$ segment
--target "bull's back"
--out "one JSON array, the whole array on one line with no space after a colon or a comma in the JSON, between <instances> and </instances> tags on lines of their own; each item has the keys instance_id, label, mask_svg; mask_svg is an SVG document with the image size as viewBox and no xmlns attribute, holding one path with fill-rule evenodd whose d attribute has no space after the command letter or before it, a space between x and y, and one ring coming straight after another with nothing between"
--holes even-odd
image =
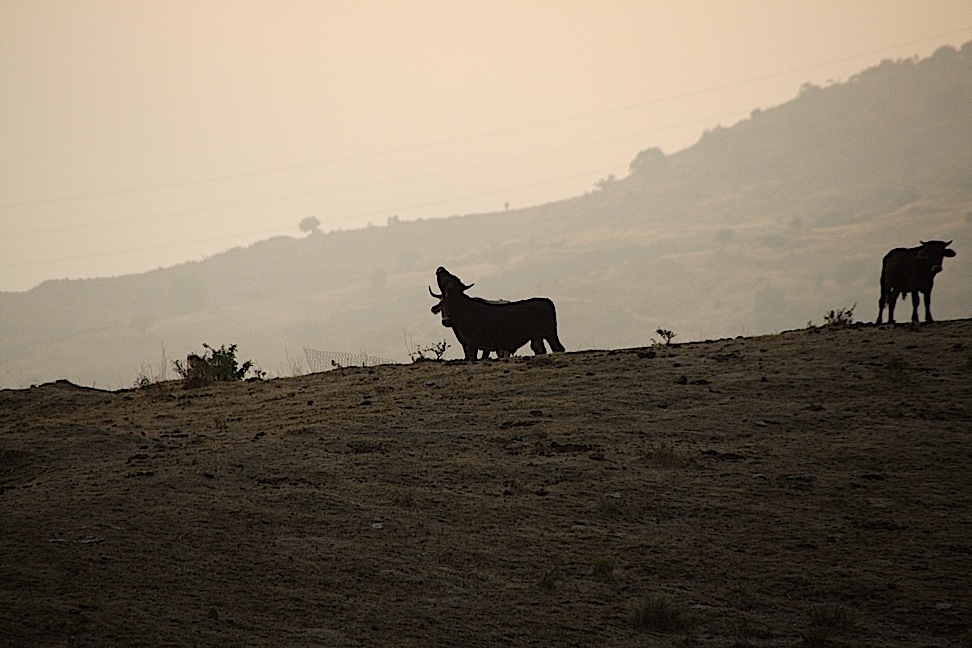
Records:
<instances>
[{"instance_id":1,"label":"bull's back","mask_svg":"<svg viewBox=\"0 0 972 648\"><path fill-rule=\"evenodd\" d=\"M892 288L903 293L920 289L923 277L922 269L915 256L919 248L896 248L888 252L883 259L881 279L882 290L886 292Z\"/></svg>"},{"instance_id":2,"label":"bull's back","mask_svg":"<svg viewBox=\"0 0 972 648\"><path fill-rule=\"evenodd\" d=\"M487 336L498 342L511 344L522 343L537 336L545 337L556 332L556 314L553 302L546 298L538 297L504 304L493 304L483 307L487 315L482 319L489 329Z\"/></svg>"}]
</instances>

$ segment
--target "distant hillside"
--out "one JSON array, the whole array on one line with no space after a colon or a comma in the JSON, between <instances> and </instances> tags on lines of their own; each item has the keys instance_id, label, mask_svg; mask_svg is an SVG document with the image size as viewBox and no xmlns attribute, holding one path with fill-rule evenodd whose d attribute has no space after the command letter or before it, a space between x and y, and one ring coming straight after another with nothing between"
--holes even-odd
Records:
<instances>
[{"instance_id":1,"label":"distant hillside","mask_svg":"<svg viewBox=\"0 0 972 648\"><path fill-rule=\"evenodd\" d=\"M674 330L682 341L803 327L832 308L854 305L858 320L875 317L880 259L889 248L918 245L918 239L952 239L959 256L949 260L935 288L934 311L939 320L972 315L972 154L972 41L958 50L944 47L925 60L885 61L840 84L802 87L794 100L772 109L754 111L747 121L706 131L695 146L667 157L654 148L637 155L624 179L606 179L586 195L533 208L312 235L302 239L279 237L196 262L122 278L48 282L24 293L0 293L0 386L21 386L57 378L109 387L128 387L144 365L159 366L163 345L170 360L201 349L202 342L239 344L239 352L276 376L308 369L301 348L357 352L407 361L409 345L428 345L445 338L456 348L455 339L428 310L433 303L426 290L440 264L477 286L471 292L485 297L514 299L543 294L556 300L562 339L569 349L635 346L649 343L657 327Z\"/></svg>"}]
</instances>

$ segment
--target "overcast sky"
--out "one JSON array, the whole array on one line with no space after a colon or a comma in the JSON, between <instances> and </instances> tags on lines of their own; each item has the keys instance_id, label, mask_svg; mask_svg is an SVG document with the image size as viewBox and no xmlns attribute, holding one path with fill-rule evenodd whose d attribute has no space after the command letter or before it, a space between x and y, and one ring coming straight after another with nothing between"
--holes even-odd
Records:
<instances>
[{"instance_id":1,"label":"overcast sky","mask_svg":"<svg viewBox=\"0 0 972 648\"><path fill-rule=\"evenodd\" d=\"M972 0L630 1L577 0L444 1L122 0L0 0L0 290L26 290L47 279L113 276L169 266L277 235L300 236L299 221L316 215L324 231L385 224L394 215L406 220L518 208L579 195L610 174L622 177L638 151L657 146L668 154L692 145L706 128L735 123L753 111L793 99L802 84L844 80L886 58L926 57L941 46L972 41Z\"/></svg>"}]
</instances>

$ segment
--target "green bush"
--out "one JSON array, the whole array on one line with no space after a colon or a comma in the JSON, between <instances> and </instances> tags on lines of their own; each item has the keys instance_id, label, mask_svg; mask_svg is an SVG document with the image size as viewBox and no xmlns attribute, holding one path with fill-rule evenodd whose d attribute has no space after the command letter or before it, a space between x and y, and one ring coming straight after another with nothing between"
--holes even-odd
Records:
<instances>
[{"instance_id":1,"label":"green bush","mask_svg":"<svg viewBox=\"0 0 972 648\"><path fill-rule=\"evenodd\" d=\"M253 366L253 362L248 360L239 366L236 356L237 345L233 344L228 347L223 344L218 350L204 343L203 345L206 350L202 356L192 353L188 355L184 364L177 359L173 363L175 369L182 379L185 388L193 388L205 386L217 381L242 381L246 374Z\"/></svg>"}]
</instances>

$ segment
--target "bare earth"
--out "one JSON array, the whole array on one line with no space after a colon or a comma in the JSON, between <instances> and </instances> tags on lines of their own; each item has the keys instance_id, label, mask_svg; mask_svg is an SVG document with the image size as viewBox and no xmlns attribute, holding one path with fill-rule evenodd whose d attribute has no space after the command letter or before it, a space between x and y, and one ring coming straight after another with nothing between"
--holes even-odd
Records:
<instances>
[{"instance_id":1,"label":"bare earth","mask_svg":"<svg viewBox=\"0 0 972 648\"><path fill-rule=\"evenodd\" d=\"M352 368L301 377L183 390L176 381L123 393L98 391L60 382L0 394L0 646L182 646L186 645L385 646L970 646L972 635L972 319L921 326L835 328L622 351L590 351L471 364L459 362Z\"/></svg>"}]
</instances>

